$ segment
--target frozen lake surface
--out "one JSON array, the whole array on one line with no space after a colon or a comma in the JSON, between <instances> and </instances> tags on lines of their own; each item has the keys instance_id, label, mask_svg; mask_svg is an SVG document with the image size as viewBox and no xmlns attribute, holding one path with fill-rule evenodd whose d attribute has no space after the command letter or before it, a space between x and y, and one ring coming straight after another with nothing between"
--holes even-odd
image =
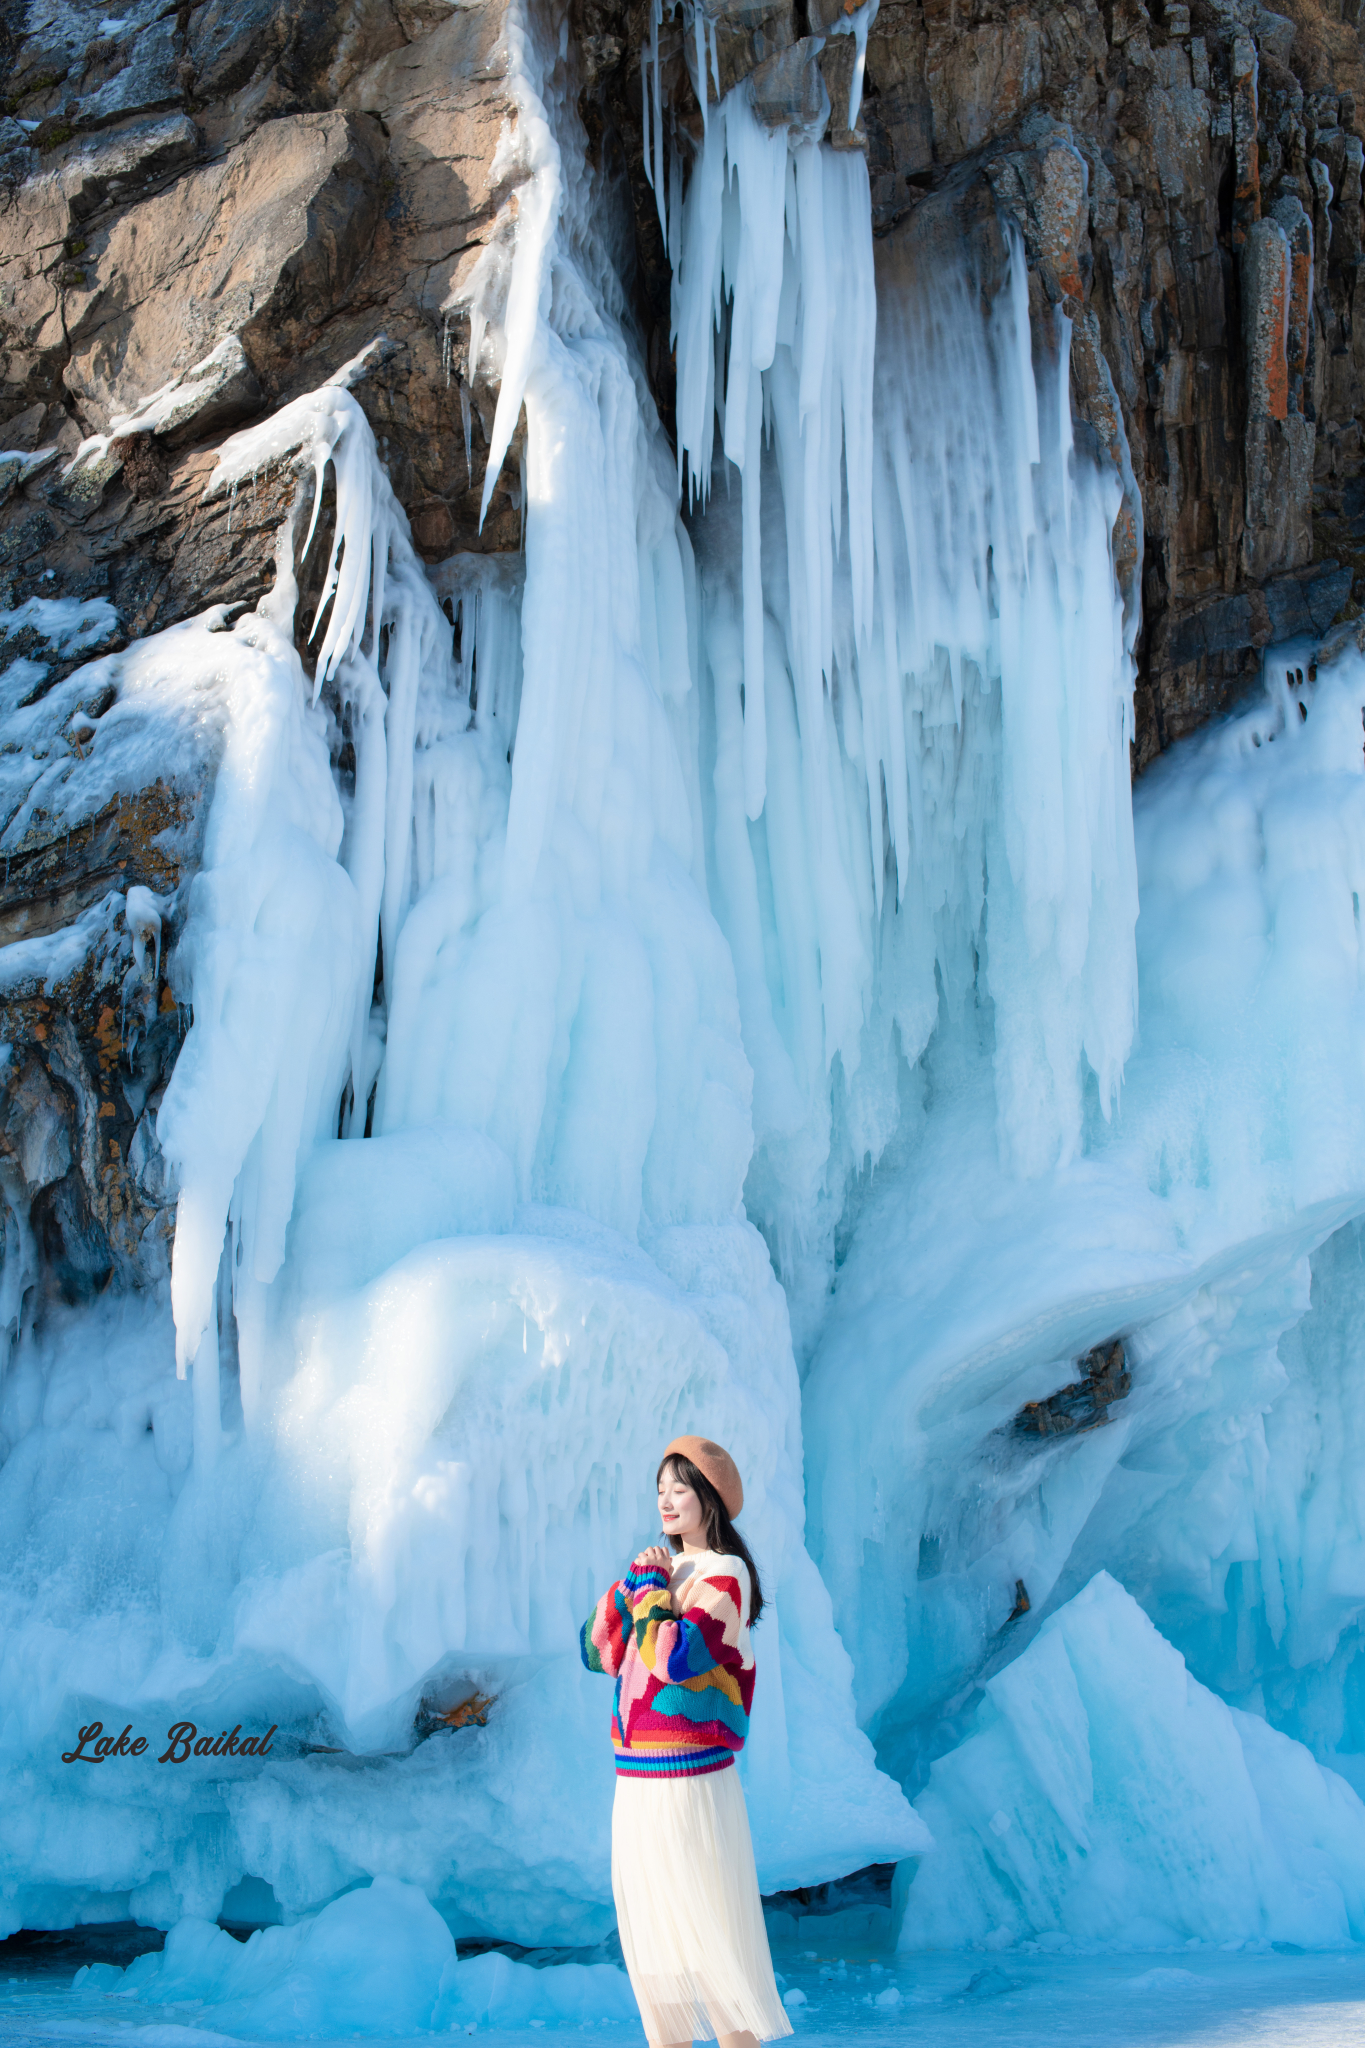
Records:
<instances>
[{"instance_id":1,"label":"frozen lake surface","mask_svg":"<svg viewBox=\"0 0 1365 2048\"><path fill-rule=\"evenodd\" d=\"M795 2011L796 2041L806 2048L855 2041L872 2048L904 2043L929 2048L977 2048L977 2044L1010 2044L1010 2048L1100 2048L1338 2048L1338 2044L1365 2043L1365 1952L1350 1951L1311 1955L1188 1953L1091 1957L958 1955L921 1957L885 1965L800 1963L781 1972L788 1990L805 1994ZM198 2048L242 2037L214 2032L210 2016L183 2005L160 2007L107 1995L85 1996L71 1992L68 1970L37 1964L0 1984L0 2040L9 2048L28 2042L76 2041L134 2048ZM604 2035L634 2045L642 2037L620 2021L594 2027L479 2029L501 2042L531 2044L551 2032L559 2048L602 2042ZM432 2034L390 2036L393 2041L430 2043Z\"/></svg>"}]
</instances>

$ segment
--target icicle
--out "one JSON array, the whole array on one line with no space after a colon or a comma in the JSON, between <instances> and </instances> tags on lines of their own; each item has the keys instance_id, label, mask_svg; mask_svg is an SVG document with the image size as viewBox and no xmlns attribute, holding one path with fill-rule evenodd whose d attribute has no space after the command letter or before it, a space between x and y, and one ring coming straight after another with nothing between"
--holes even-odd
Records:
<instances>
[{"instance_id":1,"label":"icicle","mask_svg":"<svg viewBox=\"0 0 1365 2048\"><path fill-rule=\"evenodd\" d=\"M385 873L385 799L389 770L389 745L386 727L386 699L376 665L357 652L348 657L339 674L350 707L355 764L355 781L346 862L358 899L358 925L363 947L372 951L380 925ZM350 1040L350 1074L355 1097L350 1135L363 1138L369 1079L365 1055L373 985L361 971L354 994Z\"/></svg>"},{"instance_id":2,"label":"icicle","mask_svg":"<svg viewBox=\"0 0 1365 2048\"><path fill-rule=\"evenodd\" d=\"M564 195L559 149L541 101L529 93L517 101L516 144L529 171L499 221L504 232L491 239L474 271L447 304L466 307L470 316L469 379L474 379L492 305L504 298L499 326L502 366L480 510L480 526L485 520L521 410L539 332L540 303ZM510 0L504 20L509 76L527 76L529 29L525 0ZM511 237L510 276L505 267L506 240Z\"/></svg>"},{"instance_id":3,"label":"icicle","mask_svg":"<svg viewBox=\"0 0 1365 2048\"><path fill-rule=\"evenodd\" d=\"M651 0L651 29L650 42L653 70L653 135L654 188L664 248L668 247L667 201L664 162L663 100L662 93L660 43L661 0Z\"/></svg>"},{"instance_id":4,"label":"icicle","mask_svg":"<svg viewBox=\"0 0 1365 2048\"><path fill-rule=\"evenodd\" d=\"M850 13L843 15L824 32L828 35L850 34L855 40L855 59L851 77L847 116L847 129L855 129L861 110L865 73L866 51L869 32L877 16L881 0L863 0L863 4Z\"/></svg>"},{"instance_id":5,"label":"icicle","mask_svg":"<svg viewBox=\"0 0 1365 2048\"><path fill-rule=\"evenodd\" d=\"M673 277L671 326L678 364L676 408L679 464L688 468L693 498L706 496L710 484L710 450L714 432L714 332L720 285L720 244L725 173L724 122L719 112L709 140L695 168L685 196L682 259Z\"/></svg>"},{"instance_id":6,"label":"icicle","mask_svg":"<svg viewBox=\"0 0 1365 2048\"><path fill-rule=\"evenodd\" d=\"M650 0L649 34L641 49L642 113L642 137L645 177L654 193L665 249L669 241L667 213L666 175L663 142L663 116L660 47L662 0Z\"/></svg>"},{"instance_id":7,"label":"icicle","mask_svg":"<svg viewBox=\"0 0 1365 2048\"><path fill-rule=\"evenodd\" d=\"M640 59L642 106L642 143L644 175L652 191L656 185L656 173L653 158L653 136L654 128L651 99L650 57L649 44L647 40L641 47Z\"/></svg>"},{"instance_id":8,"label":"icicle","mask_svg":"<svg viewBox=\"0 0 1365 2048\"><path fill-rule=\"evenodd\" d=\"M751 367L742 491L742 565L744 676L745 693L743 746L745 811L750 820L757 819L763 810L766 785L767 721L764 680L764 604L761 583L761 460L762 400L760 371Z\"/></svg>"},{"instance_id":9,"label":"icicle","mask_svg":"<svg viewBox=\"0 0 1365 2048\"><path fill-rule=\"evenodd\" d=\"M1055 408L1058 439L1057 459L1063 515L1067 537L1070 541L1073 493L1070 472L1070 458L1075 444L1070 404L1070 355L1072 323L1059 304L1054 310L1054 323L1056 342L1057 379L1053 402Z\"/></svg>"},{"instance_id":10,"label":"icicle","mask_svg":"<svg viewBox=\"0 0 1365 2048\"><path fill-rule=\"evenodd\" d=\"M193 1462L196 1475L206 1478L217 1462L222 1443L219 1338L217 1316L215 1311L209 1315L203 1335L194 1354L192 1373L193 1427Z\"/></svg>"},{"instance_id":11,"label":"icicle","mask_svg":"<svg viewBox=\"0 0 1365 2048\"><path fill-rule=\"evenodd\" d=\"M683 176L681 160L676 148L671 148L669 158L669 225L670 231L668 251L671 270L675 276L681 259L683 212Z\"/></svg>"},{"instance_id":12,"label":"icicle","mask_svg":"<svg viewBox=\"0 0 1365 2048\"><path fill-rule=\"evenodd\" d=\"M693 0L693 16L696 72L703 127L703 147L709 134L709 100L705 10L700 0Z\"/></svg>"},{"instance_id":13,"label":"icicle","mask_svg":"<svg viewBox=\"0 0 1365 2048\"><path fill-rule=\"evenodd\" d=\"M128 889L125 902L125 921L132 937L134 957L139 974L147 980L148 948L152 950L152 970L150 978L154 984L159 976L162 938L162 921L159 901L151 890L141 885L133 885Z\"/></svg>"},{"instance_id":14,"label":"icicle","mask_svg":"<svg viewBox=\"0 0 1365 2048\"><path fill-rule=\"evenodd\" d=\"M850 131L855 128L860 114L864 82L868 34L878 10L880 0L864 0L864 4L856 10L853 20L856 54L850 89L847 125Z\"/></svg>"}]
</instances>

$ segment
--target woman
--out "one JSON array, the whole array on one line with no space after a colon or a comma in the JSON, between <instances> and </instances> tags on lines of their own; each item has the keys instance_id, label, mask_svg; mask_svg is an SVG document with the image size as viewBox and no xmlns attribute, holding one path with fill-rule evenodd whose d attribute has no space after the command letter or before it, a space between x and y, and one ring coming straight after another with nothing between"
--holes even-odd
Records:
<instances>
[{"instance_id":1,"label":"woman","mask_svg":"<svg viewBox=\"0 0 1365 2048\"><path fill-rule=\"evenodd\" d=\"M709 1439L684 1435L667 1446L657 1474L660 1519L669 1547L654 1544L638 1554L626 1576L606 1592L580 1634L583 1662L617 1679L612 1729L617 1775L612 1827L612 1881L623 1953L647 2037L655 2048L680 2048L696 2039L718 2038L722 2048L745 2048L793 2032L776 1990L759 1895L745 1804L733 1760L745 1742L755 1680L749 1631L763 1605L756 1567L733 1523L743 1504L742 1482L730 1454Z\"/></svg>"}]
</instances>

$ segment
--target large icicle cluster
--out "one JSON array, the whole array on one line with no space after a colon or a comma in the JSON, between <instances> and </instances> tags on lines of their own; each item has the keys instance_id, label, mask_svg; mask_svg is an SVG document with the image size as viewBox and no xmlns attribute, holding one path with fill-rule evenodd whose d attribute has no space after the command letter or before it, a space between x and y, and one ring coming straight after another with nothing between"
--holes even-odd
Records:
<instances>
[{"instance_id":1,"label":"large icicle cluster","mask_svg":"<svg viewBox=\"0 0 1365 2048\"><path fill-rule=\"evenodd\" d=\"M272 1282L283 1261L299 1158L337 1127L339 1093L351 1074L343 1124L364 1113L374 1062L368 1031L376 944L381 926L392 950L411 893L413 752L421 698L438 707L454 696L450 628L416 556L363 414L347 387L363 357L321 392L304 397L225 445L208 490L232 489L283 456L301 459L312 475L312 511L301 549L306 558L316 530L328 467L336 479L336 527L319 602L314 697L335 675L356 759L354 797L344 821L321 723L305 714L302 670L290 639L297 600L293 523L280 537L275 588L233 640L260 647L254 695L233 704L178 969L195 1019L158 1120L162 1145L180 1180L172 1286L179 1365L194 1357L200 1458L211 1456L218 1411L215 1288L231 1208L231 1267L239 1322L249 1323L255 1287ZM243 1407L255 1404L254 1345L244 1346Z\"/></svg>"},{"instance_id":2,"label":"large icicle cluster","mask_svg":"<svg viewBox=\"0 0 1365 2048\"><path fill-rule=\"evenodd\" d=\"M739 90L715 110L674 221L679 460L686 466L699 554L702 662L714 718L706 737L715 903L735 960L755 1090L756 1159L748 1190L792 1283L802 1254L825 1252L851 1175L877 1160L901 1119L900 1076L918 1062L941 1016L992 1004L1001 1150L1011 1167L1033 1174L1080 1148L1087 1071L1109 1115L1134 1027L1136 886L1128 789L1132 662L1109 549L1119 483L1072 457L1065 319L1035 366L1022 241L1007 229L1007 280L993 301L966 248L942 252L932 276L908 276L894 253L874 264L865 160L763 127ZM715 514L727 464L740 474L740 535Z\"/></svg>"}]
</instances>

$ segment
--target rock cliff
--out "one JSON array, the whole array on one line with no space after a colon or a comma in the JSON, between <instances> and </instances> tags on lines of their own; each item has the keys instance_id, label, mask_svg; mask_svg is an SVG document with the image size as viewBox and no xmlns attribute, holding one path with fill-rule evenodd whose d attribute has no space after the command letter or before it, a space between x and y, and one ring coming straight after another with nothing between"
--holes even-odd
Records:
<instances>
[{"instance_id":1,"label":"rock cliff","mask_svg":"<svg viewBox=\"0 0 1365 2048\"><path fill-rule=\"evenodd\" d=\"M49 777L85 760L81 735L97 715L80 665L218 603L229 617L270 589L291 483L277 475L211 498L203 492L226 434L319 384L376 340L354 380L424 560L519 546L522 480L516 439L479 524L498 367L471 347L467 286L512 234L524 167L510 142L504 0L265 0L143 1L113 18L85 0L34 0L6 14L0 154L0 623L4 720L26 738L1 775L5 943L77 933L68 951L0 955L0 1035L6 1044L0 1158L9 1221L5 1319L13 1336L49 1293L69 1298L162 1273L173 1195L156 1150L154 1113L179 1047L181 1019L169 966L195 866L216 742L213 719L135 794L101 788L54 809ZM1076 5L1035 0L883 0L868 40L862 111L845 125L854 50L834 0L708 0L722 86L753 74L756 110L775 123L831 112L830 141L867 154L882 266L922 265L945 236L972 244L986 285L1011 219L1025 236L1035 329L1070 322L1072 395L1079 430L1122 479L1115 558L1141 620L1135 770L1236 698L1271 640L1348 623L1365 601L1365 475L1354 295L1362 254L1362 49L1353 0L1299 0L1285 17L1245 0ZM667 261L644 162L639 81L652 18L643 0L578 0L573 17L584 122L598 166L623 194L634 241L621 263L664 423L672 414ZM664 23L657 50L672 118L699 130L701 110L680 23ZM153 892L161 921L154 946L128 907L130 889ZM297 561L311 627L325 548Z\"/></svg>"}]
</instances>

